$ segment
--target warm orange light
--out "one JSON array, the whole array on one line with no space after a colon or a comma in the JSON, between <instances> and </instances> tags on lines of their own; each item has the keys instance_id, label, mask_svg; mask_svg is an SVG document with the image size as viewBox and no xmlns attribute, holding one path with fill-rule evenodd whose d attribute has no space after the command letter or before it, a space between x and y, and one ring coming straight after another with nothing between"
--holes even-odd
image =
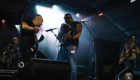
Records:
<instances>
[{"instance_id":1,"label":"warm orange light","mask_svg":"<svg viewBox=\"0 0 140 80\"><path fill-rule=\"evenodd\" d=\"M104 15L102 14L104 13L101 13L97 15L101 16Z\"/></svg>"}]
</instances>

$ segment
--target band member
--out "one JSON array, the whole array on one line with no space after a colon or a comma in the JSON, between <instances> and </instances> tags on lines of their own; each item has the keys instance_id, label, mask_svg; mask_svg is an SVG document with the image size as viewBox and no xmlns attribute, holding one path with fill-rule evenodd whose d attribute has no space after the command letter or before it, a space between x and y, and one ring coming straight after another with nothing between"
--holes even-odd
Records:
<instances>
[{"instance_id":1,"label":"band member","mask_svg":"<svg viewBox=\"0 0 140 80\"><path fill-rule=\"evenodd\" d=\"M125 66L131 68L136 69L136 53L140 53L138 46L136 45L132 50L131 48L131 53L128 55L126 56L128 57L126 61ZM124 45L121 55L122 58L126 52L127 53L130 48L136 44L134 41L135 40L135 36L134 35L130 35L129 38L129 42L126 42ZM131 65L131 66L130 67L130 65Z\"/></svg>"},{"instance_id":2,"label":"band member","mask_svg":"<svg viewBox=\"0 0 140 80\"><path fill-rule=\"evenodd\" d=\"M18 38L16 37L14 37L12 41L12 44L9 44L7 48L7 54L9 57L8 62L10 63L7 64L9 68L15 68L17 63L17 56L19 49Z\"/></svg>"},{"instance_id":3,"label":"band member","mask_svg":"<svg viewBox=\"0 0 140 80\"><path fill-rule=\"evenodd\" d=\"M25 79L31 80L33 72L33 62L31 58L32 57L32 53L31 48L35 45L36 41L36 36L35 32L36 33L39 31L38 28L34 27L36 26L40 27L42 25L43 19L41 15L38 14L34 16L33 20L28 19L23 22L22 23L22 34L21 39L22 37L20 47L20 52L21 52L23 57L24 57L23 61L25 65L23 68L19 68L18 75L15 77L21 80L27 80ZM40 41L44 39L45 38L40 37Z\"/></svg>"},{"instance_id":4,"label":"band member","mask_svg":"<svg viewBox=\"0 0 140 80\"><path fill-rule=\"evenodd\" d=\"M13 43L8 45L8 49L6 50L11 51L16 51L14 52L18 53L18 46L19 48L18 42L18 38L16 37L14 37L12 42Z\"/></svg>"},{"instance_id":5,"label":"band member","mask_svg":"<svg viewBox=\"0 0 140 80\"><path fill-rule=\"evenodd\" d=\"M71 44L69 41L68 44L64 44L66 47L68 51L67 52L63 46L62 45L58 53L57 58L56 60L61 61L66 61L66 60L70 63L71 67L71 74L70 78L73 80L76 80L77 78L77 74L76 61L75 56L78 46L79 42L79 38L81 34L82 28L82 27L81 23L77 22L74 21L71 14L67 13L69 14L65 14L64 19L66 24L70 26L71 26L72 29L74 29L70 34L66 34L65 37L66 40L68 40L72 39Z\"/></svg>"}]
</instances>

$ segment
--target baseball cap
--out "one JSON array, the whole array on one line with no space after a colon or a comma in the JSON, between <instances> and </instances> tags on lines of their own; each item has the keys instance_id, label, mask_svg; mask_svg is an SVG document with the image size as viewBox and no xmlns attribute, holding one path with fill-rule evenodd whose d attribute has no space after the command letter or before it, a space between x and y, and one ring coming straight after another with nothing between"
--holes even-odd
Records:
<instances>
[{"instance_id":1,"label":"baseball cap","mask_svg":"<svg viewBox=\"0 0 140 80\"><path fill-rule=\"evenodd\" d=\"M18 40L18 38L16 37L14 37L13 40Z\"/></svg>"}]
</instances>

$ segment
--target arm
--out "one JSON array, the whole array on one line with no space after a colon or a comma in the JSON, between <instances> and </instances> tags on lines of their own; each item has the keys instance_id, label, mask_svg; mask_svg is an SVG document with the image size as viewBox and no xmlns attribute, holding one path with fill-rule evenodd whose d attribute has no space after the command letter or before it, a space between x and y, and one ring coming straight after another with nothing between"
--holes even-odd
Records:
<instances>
[{"instance_id":1,"label":"arm","mask_svg":"<svg viewBox=\"0 0 140 80\"><path fill-rule=\"evenodd\" d=\"M124 51L126 47L125 48L126 44L127 43L125 43L122 50L121 55L122 58L123 56L125 51Z\"/></svg>"},{"instance_id":2,"label":"arm","mask_svg":"<svg viewBox=\"0 0 140 80\"><path fill-rule=\"evenodd\" d=\"M38 28L29 26L28 25L26 22L22 22L22 29L27 30L32 30L36 32L37 33L39 31ZM20 26L21 28L21 25Z\"/></svg>"},{"instance_id":3,"label":"arm","mask_svg":"<svg viewBox=\"0 0 140 80\"><path fill-rule=\"evenodd\" d=\"M76 26L77 33L74 35L73 39L76 39L80 37L82 29L82 26L79 22Z\"/></svg>"},{"instance_id":4,"label":"arm","mask_svg":"<svg viewBox=\"0 0 140 80\"><path fill-rule=\"evenodd\" d=\"M22 22L22 29L29 30L34 30L34 27L28 26L29 25L25 22ZM21 25L20 26L21 28Z\"/></svg>"},{"instance_id":5,"label":"arm","mask_svg":"<svg viewBox=\"0 0 140 80\"><path fill-rule=\"evenodd\" d=\"M138 45L136 48L138 54L140 54L140 51Z\"/></svg>"},{"instance_id":6,"label":"arm","mask_svg":"<svg viewBox=\"0 0 140 80\"><path fill-rule=\"evenodd\" d=\"M131 51L139 54L140 53L139 48L137 45L135 49L131 49L133 50Z\"/></svg>"},{"instance_id":7,"label":"arm","mask_svg":"<svg viewBox=\"0 0 140 80\"><path fill-rule=\"evenodd\" d=\"M79 22L76 26L76 30L77 32L73 37L73 39L76 39L80 37L82 29L82 26ZM72 37L70 34L69 35L65 35L66 40L67 39L71 39Z\"/></svg>"}]
</instances>

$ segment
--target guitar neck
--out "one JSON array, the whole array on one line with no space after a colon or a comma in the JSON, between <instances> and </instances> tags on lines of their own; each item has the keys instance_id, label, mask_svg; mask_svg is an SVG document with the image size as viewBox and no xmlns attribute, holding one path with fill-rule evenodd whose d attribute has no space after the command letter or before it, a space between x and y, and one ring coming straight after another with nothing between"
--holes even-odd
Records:
<instances>
[{"instance_id":1,"label":"guitar neck","mask_svg":"<svg viewBox=\"0 0 140 80\"><path fill-rule=\"evenodd\" d=\"M131 53L131 51L136 45L135 43L135 45L131 47L125 55L126 57L126 55Z\"/></svg>"}]
</instances>

